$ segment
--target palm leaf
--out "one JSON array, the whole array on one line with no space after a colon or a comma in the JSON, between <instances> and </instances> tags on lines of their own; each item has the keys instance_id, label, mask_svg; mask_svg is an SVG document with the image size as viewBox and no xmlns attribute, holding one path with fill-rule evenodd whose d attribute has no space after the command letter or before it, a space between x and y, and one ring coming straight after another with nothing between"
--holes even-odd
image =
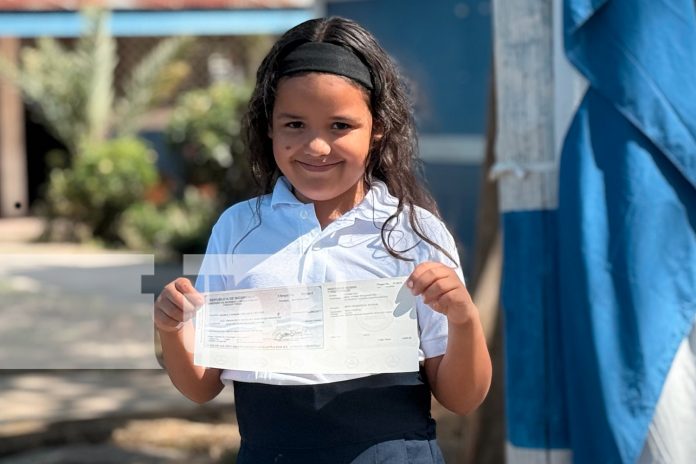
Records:
<instances>
[{"instance_id":1,"label":"palm leaf","mask_svg":"<svg viewBox=\"0 0 696 464\"><path fill-rule=\"evenodd\" d=\"M189 37L173 37L159 42L157 46L141 60L133 71L131 78L124 87L124 96L117 101L114 122L114 132L122 135L131 134L136 130L139 117L156 102L161 99L166 98L176 89L178 85L188 74L188 66L181 61L176 62L194 41Z\"/></svg>"},{"instance_id":2,"label":"palm leaf","mask_svg":"<svg viewBox=\"0 0 696 464\"><path fill-rule=\"evenodd\" d=\"M22 49L19 66L0 58L0 75L14 83L19 89L30 107L46 124L50 131L70 149L76 146L73 142L78 134L84 131L82 104L84 100L84 84L75 75L79 66L74 56L67 52L56 40L49 38L39 38L36 47Z\"/></svg>"},{"instance_id":3,"label":"palm leaf","mask_svg":"<svg viewBox=\"0 0 696 464\"><path fill-rule=\"evenodd\" d=\"M115 40L110 35L108 24L110 15L103 11L91 11L87 13L89 31L78 46L78 50L82 52L91 66L91 72L87 74L90 78L88 84L86 106L86 119L88 123L86 137L88 141L93 142L104 140L108 132L110 115L113 104L113 76L117 61Z\"/></svg>"}]
</instances>

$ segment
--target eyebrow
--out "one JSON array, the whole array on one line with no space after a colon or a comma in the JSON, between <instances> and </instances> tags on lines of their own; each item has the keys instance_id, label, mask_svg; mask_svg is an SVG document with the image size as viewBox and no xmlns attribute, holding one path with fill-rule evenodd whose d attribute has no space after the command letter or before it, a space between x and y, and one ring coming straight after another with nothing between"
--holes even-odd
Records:
<instances>
[{"instance_id":1,"label":"eyebrow","mask_svg":"<svg viewBox=\"0 0 696 464\"><path fill-rule=\"evenodd\" d=\"M346 121L356 123L360 122L362 120L359 118L353 117L345 115L336 115L331 118L333 119L342 121Z\"/></svg>"},{"instance_id":2,"label":"eyebrow","mask_svg":"<svg viewBox=\"0 0 696 464\"><path fill-rule=\"evenodd\" d=\"M281 113L277 115L278 118L293 119L303 119L303 117L298 115L287 113Z\"/></svg>"},{"instance_id":3,"label":"eyebrow","mask_svg":"<svg viewBox=\"0 0 696 464\"><path fill-rule=\"evenodd\" d=\"M339 115L335 115L331 117L332 120L341 121L345 121L350 122L356 124L362 121L361 119L345 115ZM290 113L279 113L276 117L279 119L303 120L306 119L302 116Z\"/></svg>"}]
</instances>

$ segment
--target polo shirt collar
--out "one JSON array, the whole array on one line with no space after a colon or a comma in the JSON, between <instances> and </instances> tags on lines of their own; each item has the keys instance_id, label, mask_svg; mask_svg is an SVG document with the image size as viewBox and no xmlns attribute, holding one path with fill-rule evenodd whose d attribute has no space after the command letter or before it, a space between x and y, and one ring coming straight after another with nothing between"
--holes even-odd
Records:
<instances>
[{"instance_id":1,"label":"polo shirt collar","mask_svg":"<svg viewBox=\"0 0 696 464\"><path fill-rule=\"evenodd\" d=\"M271 207L275 208L280 205L302 205L303 203L296 197L292 191L292 186L285 176L282 176L277 179L272 193L271 202Z\"/></svg>"},{"instance_id":2,"label":"polo shirt collar","mask_svg":"<svg viewBox=\"0 0 696 464\"><path fill-rule=\"evenodd\" d=\"M394 213L398 204L398 200L390 194L385 183L379 180L373 180L370 190L366 194L363 200L354 208L336 221L346 220L357 217L365 220L382 222ZM290 183L284 175L278 178L274 187L271 198L271 205L273 208L283 205L305 205L294 194Z\"/></svg>"}]
</instances>

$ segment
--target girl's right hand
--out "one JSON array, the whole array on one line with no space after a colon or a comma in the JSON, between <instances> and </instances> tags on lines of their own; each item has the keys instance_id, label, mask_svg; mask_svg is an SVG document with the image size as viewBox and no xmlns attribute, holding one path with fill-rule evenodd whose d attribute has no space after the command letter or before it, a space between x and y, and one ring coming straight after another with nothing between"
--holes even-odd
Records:
<instances>
[{"instance_id":1,"label":"girl's right hand","mask_svg":"<svg viewBox=\"0 0 696 464\"><path fill-rule=\"evenodd\" d=\"M184 324L194 316L196 311L204 304L204 296L198 292L188 279L181 277L166 285L163 290L155 301L154 308L154 324L159 331L172 333L181 330Z\"/></svg>"}]
</instances>

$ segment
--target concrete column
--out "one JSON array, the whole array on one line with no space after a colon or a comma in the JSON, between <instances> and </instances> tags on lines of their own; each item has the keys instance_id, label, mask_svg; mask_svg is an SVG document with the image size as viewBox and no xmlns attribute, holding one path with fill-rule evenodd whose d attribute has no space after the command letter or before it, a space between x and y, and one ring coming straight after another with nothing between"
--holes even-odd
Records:
<instances>
[{"instance_id":1,"label":"concrete column","mask_svg":"<svg viewBox=\"0 0 696 464\"><path fill-rule=\"evenodd\" d=\"M0 78L0 217L13 217L26 215L28 210L28 180L26 150L24 136L24 117L22 99L18 90L13 84L6 80ZM17 62L20 45L20 39L11 37L0 37L0 56L13 63Z\"/></svg>"}]
</instances>

